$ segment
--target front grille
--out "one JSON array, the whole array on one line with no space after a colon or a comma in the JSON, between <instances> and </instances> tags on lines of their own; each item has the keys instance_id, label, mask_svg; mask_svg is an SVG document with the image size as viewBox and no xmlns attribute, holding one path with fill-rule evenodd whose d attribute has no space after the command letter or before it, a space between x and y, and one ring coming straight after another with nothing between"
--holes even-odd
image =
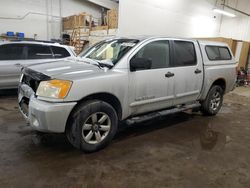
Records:
<instances>
[{"instance_id":1,"label":"front grille","mask_svg":"<svg viewBox=\"0 0 250 188\"><path fill-rule=\"evenodd\" d=\"M50 77L39 72L37 72L33 70L26 68L23 71L23 77L21 81L23 83L27 85L31 88L32 88L33 91L36 92L41 81L49 80L50 78Z\"/></svg>"},{"instance_id":2,"label":"front grille","mask_svg":"<svg viewBox=\"0 0 250 188\"><path fill-rule=\"evenodd\" d=\"M19 106L20 110L24 116L24 117L28 119L29 113L29 105L30 97L35 94L41 81L49 80L51 79L50 77L43 74L27 68L24 68L22 71L22 77L21 82L19 86L18 95Z\"/></svg>"},{"instance_id":3,"label":"front grille","mask_svg":"<svg viewBox=\"0 0 250 188\"><path fill-rule=\"evenodd\" d=\"M34 92L36 92L39 85L41 81L40 80L36 80L31 77L28 75L26 75L24 74L21 82L31 87Z\"/></svg>"}]
</instances>

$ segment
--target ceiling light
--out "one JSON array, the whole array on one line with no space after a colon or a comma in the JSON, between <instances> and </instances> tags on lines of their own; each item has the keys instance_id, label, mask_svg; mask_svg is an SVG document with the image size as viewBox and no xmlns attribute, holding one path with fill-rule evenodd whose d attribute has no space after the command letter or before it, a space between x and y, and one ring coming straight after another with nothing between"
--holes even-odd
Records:
<instances>
[{"instance_id":1,"label":"ceiling light","mask_svg":"<svg viewBox=\"0 0 250 188\"><path fill-rule=\"evenodd\" d=\"M226 16L232 17L236 17L236 15L226 11L219 9L213 9L213 11L218 13L221 14L225 15Z\"/></svg>"}]
</instances>

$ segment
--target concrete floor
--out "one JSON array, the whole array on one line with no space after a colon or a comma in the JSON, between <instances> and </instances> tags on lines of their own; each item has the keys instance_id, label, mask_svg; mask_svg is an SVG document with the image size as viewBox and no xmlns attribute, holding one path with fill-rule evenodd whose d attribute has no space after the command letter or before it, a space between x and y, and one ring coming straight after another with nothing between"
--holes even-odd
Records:
<instances>
[{"instance_id":1,"label":"concrete floor","mask_svg":"<svg viewBox=\"0 0 250 188\"><path fill-rule=\"evenodd\" d=\"M170 116L164 119L130 127L122 128L110 146L99 152L91 154L85 154L71 147L63 135L47 135L41 138L34 133L26 124L18 110L16 102L15 91L0 95L0 187L131 187L195 187L199 188L210 187L250 187L250 96L250 88L239 88L225 97L223 109L216 117L204 117L199 114L181 113Z\"/></svg>"}]
</instances>

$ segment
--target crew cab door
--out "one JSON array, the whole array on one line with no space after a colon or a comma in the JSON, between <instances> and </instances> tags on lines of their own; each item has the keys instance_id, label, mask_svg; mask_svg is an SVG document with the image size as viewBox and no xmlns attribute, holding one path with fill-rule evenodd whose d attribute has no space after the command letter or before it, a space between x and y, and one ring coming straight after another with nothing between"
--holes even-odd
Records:
<instances>
[{"instance_id":1,"label":"crew cab door","mask_svg":"<svg viewBox=\"0 0 250 188\"><path fill-rule=\"evenodd\" d=\"M199 96L202 88L203 80L203 66L202 59L198 44L195 42L187 40L172 40L171 43L173 50L173 58L171 63L172 71L174 75L174 90L175 96L174 105L183 104L189 102L196 101Z\"/></svg>"},{"instance_id":2,"label":"crew cab door","mask_svg":"<svg viewBox=\"0 0 250 188\"><path fill-rule=\"evenodd\" d=\"M129 79L129 96L130 114L134 115L137 114L144 113L172 106L174 98L174 81L173 77L167 77L166 74L171 71L169 69L170 61L170 44L168 40L161 40L152 40L142 45L139 49L132 53L129 59L130 63L133 58L142 58L151 61L151 67L146 69L139 69L132 72L130 68Z\"/></svg>"}]
</instances>

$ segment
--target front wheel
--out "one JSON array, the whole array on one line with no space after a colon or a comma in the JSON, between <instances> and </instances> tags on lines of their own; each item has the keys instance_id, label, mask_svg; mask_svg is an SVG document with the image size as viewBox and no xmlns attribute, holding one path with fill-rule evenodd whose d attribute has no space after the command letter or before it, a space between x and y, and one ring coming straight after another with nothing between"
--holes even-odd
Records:
<instances>
[{"instance_id":1,"label":"front wheel","mask_svg":"<svg viewBox=\"0 0 250 188\"><path fill-rule=\"evenodd\" d=\"M217 114L221 108L223 101L223 95L224 91L223 90L220 86L216 85L215 85L213 86L212 86L208 93L207 97L206 98L201 104L201 111L203 114L212 116Z\"/></svg>"},{"instance_id":2,"label":"front wheel","mask_svg":"<svg viewBox=\"0 0 250 188\"><path fill-rule=\"evenodd\" d=\"M68 128L67 127L66 134L68 139L71 144L77 148L85 152L94 152L99 150L103 148L109 144L117 131L118 119L116 112L112 106L105 102L97 100L92 100L94 101L89 101L82 104L74 111L71 117Z\"/></svg>"}]
</instances>

